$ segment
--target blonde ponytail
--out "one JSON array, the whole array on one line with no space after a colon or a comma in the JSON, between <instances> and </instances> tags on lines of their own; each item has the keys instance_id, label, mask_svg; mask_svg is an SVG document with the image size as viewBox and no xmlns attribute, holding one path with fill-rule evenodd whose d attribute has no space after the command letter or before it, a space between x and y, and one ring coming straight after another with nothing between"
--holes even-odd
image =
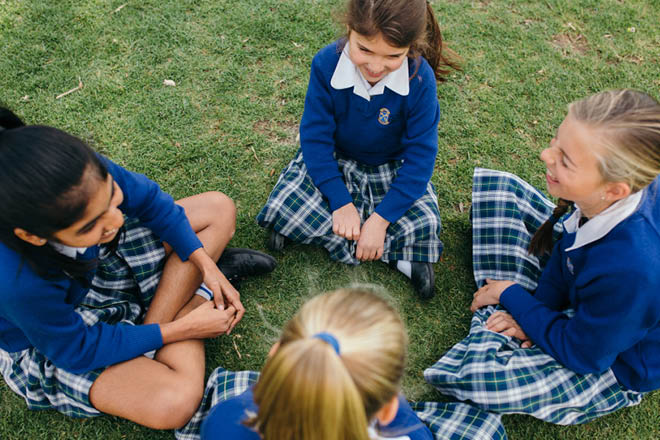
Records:
<instances>
[{"instance_id":1,"label":"blonde ponytail","mask_svg":"<svg viewBox=\"0 0 660 440\"><path fill-rule=\"evenodd\" d=\"M310 439L321 440L368 439L367 428L378 410L398 393L405 363L407 339L403 325L396 311L374 292L355 289L344 289L314 297L286 325L280 340L280 347L267 362L254 391L255 402L259 408L258 414L245 423L256 429L264 440L297 440ZM339 350L322 338L314 337L320 333L327 333L336 339Z\"/></svg>"}]
</instances>

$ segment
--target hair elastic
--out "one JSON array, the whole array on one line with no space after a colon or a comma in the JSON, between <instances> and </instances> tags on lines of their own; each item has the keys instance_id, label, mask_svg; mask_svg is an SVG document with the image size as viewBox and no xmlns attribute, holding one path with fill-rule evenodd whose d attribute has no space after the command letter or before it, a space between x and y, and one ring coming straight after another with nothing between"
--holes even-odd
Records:
<instances>
[{"instance_id":1,"label":"hair elastic","mask_svg":"<svg viewBox=\"0 0 660 440\"><path fill-rule=\"evenodd\" d=\"M312 338L315 338L320 339L327 343L327 344L331 345L337 354L338 355L340 355L340 349L338 340L332 335L330 333L324 332L320 332L313 335Z\"/></svg>"}]
</instances>

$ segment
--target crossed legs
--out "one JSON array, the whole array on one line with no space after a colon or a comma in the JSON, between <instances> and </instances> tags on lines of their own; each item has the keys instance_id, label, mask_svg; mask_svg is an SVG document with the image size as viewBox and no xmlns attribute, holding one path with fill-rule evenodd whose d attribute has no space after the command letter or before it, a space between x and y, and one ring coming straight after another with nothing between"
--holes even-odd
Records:
<instances>
[{"instance_id":1,"label":"crossed legs","mask_svg":"<svg viewBox=\"0 0 660 440\"><path fill-rule=\"evenodd\" d=\"M187 340L170 344L161 348L153 360L143 356L108 367L95 381L90 390L90 402L101 412L118 416L155 429L172 429L184 425L197 409L204 390L204 348L202 340ZM159 285L143 323L165 323L184 316L205 300L192 294L201 282L201 274L191 262L182 262L166 243L167 260ZM216 261L234 234L236 217L235 206L230 198L220 192L208 192L176 201L184 209L192 227L200 239L207 253Z\"/></svg>"}]
</instances>

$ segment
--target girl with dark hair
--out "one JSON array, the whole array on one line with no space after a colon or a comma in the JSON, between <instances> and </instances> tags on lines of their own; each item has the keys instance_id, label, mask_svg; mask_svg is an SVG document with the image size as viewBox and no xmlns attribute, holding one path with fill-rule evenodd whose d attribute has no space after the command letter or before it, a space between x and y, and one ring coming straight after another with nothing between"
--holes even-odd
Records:
<instances>
[{"instance_id":1,"label":"girl with dark hair","mask_svg":"<svg viewBox=\"0 0 660 440\"><path fill-rule=\"evenodd\" d=\"M44 126L25 126L15 114L0 108L0 307L0 372L11 389L24 398L30 409L54 408L70 416L85 417L106 413L120 416L151 427L164 429L182 426L195 411L203 394L204 352L202 339L230 332L245 313L239 295L227 278L273 269L272 258L249 251L222 252L235 231L235 208L230 198L214 191L175 201L151 180L126 170L93 151L80 140L58 129ZM214 296L214 302L193 294L197 288L200 294ZM154 356L141 356L158 349Z\"/></svg>"},{"instance_id":2,"label":"girl with dark hair","mask_svg":"<svg viewBox=\"0 0 660 440\"><path fill-rule=\"evenodd\" d=\"M345 22L348 33L346 37L327 46L317 53L313 60L300 131L301 148L291 163L285 168L257 219L260 225L271 229L269 248L281 251L287 239L325 246L331 258L349 264L380 259L408 275L421 298L428 298L434 295L434 273L432 264L439 259L443 246L439 238L441 226L436 194L430 181L438 148L437 128L440 114L435 83L457 65L446 54L433 10L425 0L349 0Z\"/></svg>"},{"instance_id":3,"label":"girl with dark hair","mask_svg":"<svg viewBox=\"0 0 660 440\"><path fill-rule=\"evenodd\" d=\"M523 413L561 425L582 423L640 402L645 392L660 389L660 225L660 104L647 94L632 90L616 90L599 93L568 105L568 113L548 147L540 155L546 166L547 192L564 201L555 207L543 194L516 176L493 170L475 169L472 206L474 273L479 289L475 292L471 308L474 313L470 334L424 373L427 380L444 393L473 403L483 409L501 413ZM569 216L566 208L574 204L574 210Z\"/></svg>"}]
</instances>

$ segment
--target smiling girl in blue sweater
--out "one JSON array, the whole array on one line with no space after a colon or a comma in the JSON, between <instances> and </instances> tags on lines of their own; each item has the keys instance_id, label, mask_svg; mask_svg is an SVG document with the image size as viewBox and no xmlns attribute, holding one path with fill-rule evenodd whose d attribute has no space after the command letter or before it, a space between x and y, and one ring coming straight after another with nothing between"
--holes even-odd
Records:
<instances>
[{"instance_id":1,"label":"smiling girl in blue sweater","mask_svg":"<svg viewBox=\"0 0 660 440\"><path fill-rule=\"evenodd\" d=\"M265 206L257 217L259 224L272 230L269 245L273 250L281 250L286 239L322 245L329 251L331 258L349 264L379 259L396 267L411 278L418 293L425 299L434 295L434 273L431 263L438 262L443 247L439 237L441 225L436 194L430 182L438 147L437 129L440 113L435 85L455 64L443 55L441 35L431 6L424 0L349 0L346 15L347 37L320 50L313 59L300 132L301 148L294 160L284 169Z\"/></svg>"},{"instance_id":2,"label":"smiling girl in blue sweater","mask_svg":"<svg viewBox=\"0 0 660 440\"><path fill-rule=\"evenodd\" d=\"M535 189L511 174L479 169L475 171L473 199L474 274L479 286L471 306L475 313L470 334L424 373L427 379L444 393L473 402L484 409L505 413L526 413L557 424L581 423L640 402L644 393L660 388L660 183L660 104L646 94L629 90L604 92L571 104L568 114L541 158L547 167L546 182L550 194L561 199L557 209ZM572 215L565 217L569 201L576 205ZM506 311L485 307L500 304ZM540 223L549 218L536 233Z\"/></svg>"}]
</instances>

